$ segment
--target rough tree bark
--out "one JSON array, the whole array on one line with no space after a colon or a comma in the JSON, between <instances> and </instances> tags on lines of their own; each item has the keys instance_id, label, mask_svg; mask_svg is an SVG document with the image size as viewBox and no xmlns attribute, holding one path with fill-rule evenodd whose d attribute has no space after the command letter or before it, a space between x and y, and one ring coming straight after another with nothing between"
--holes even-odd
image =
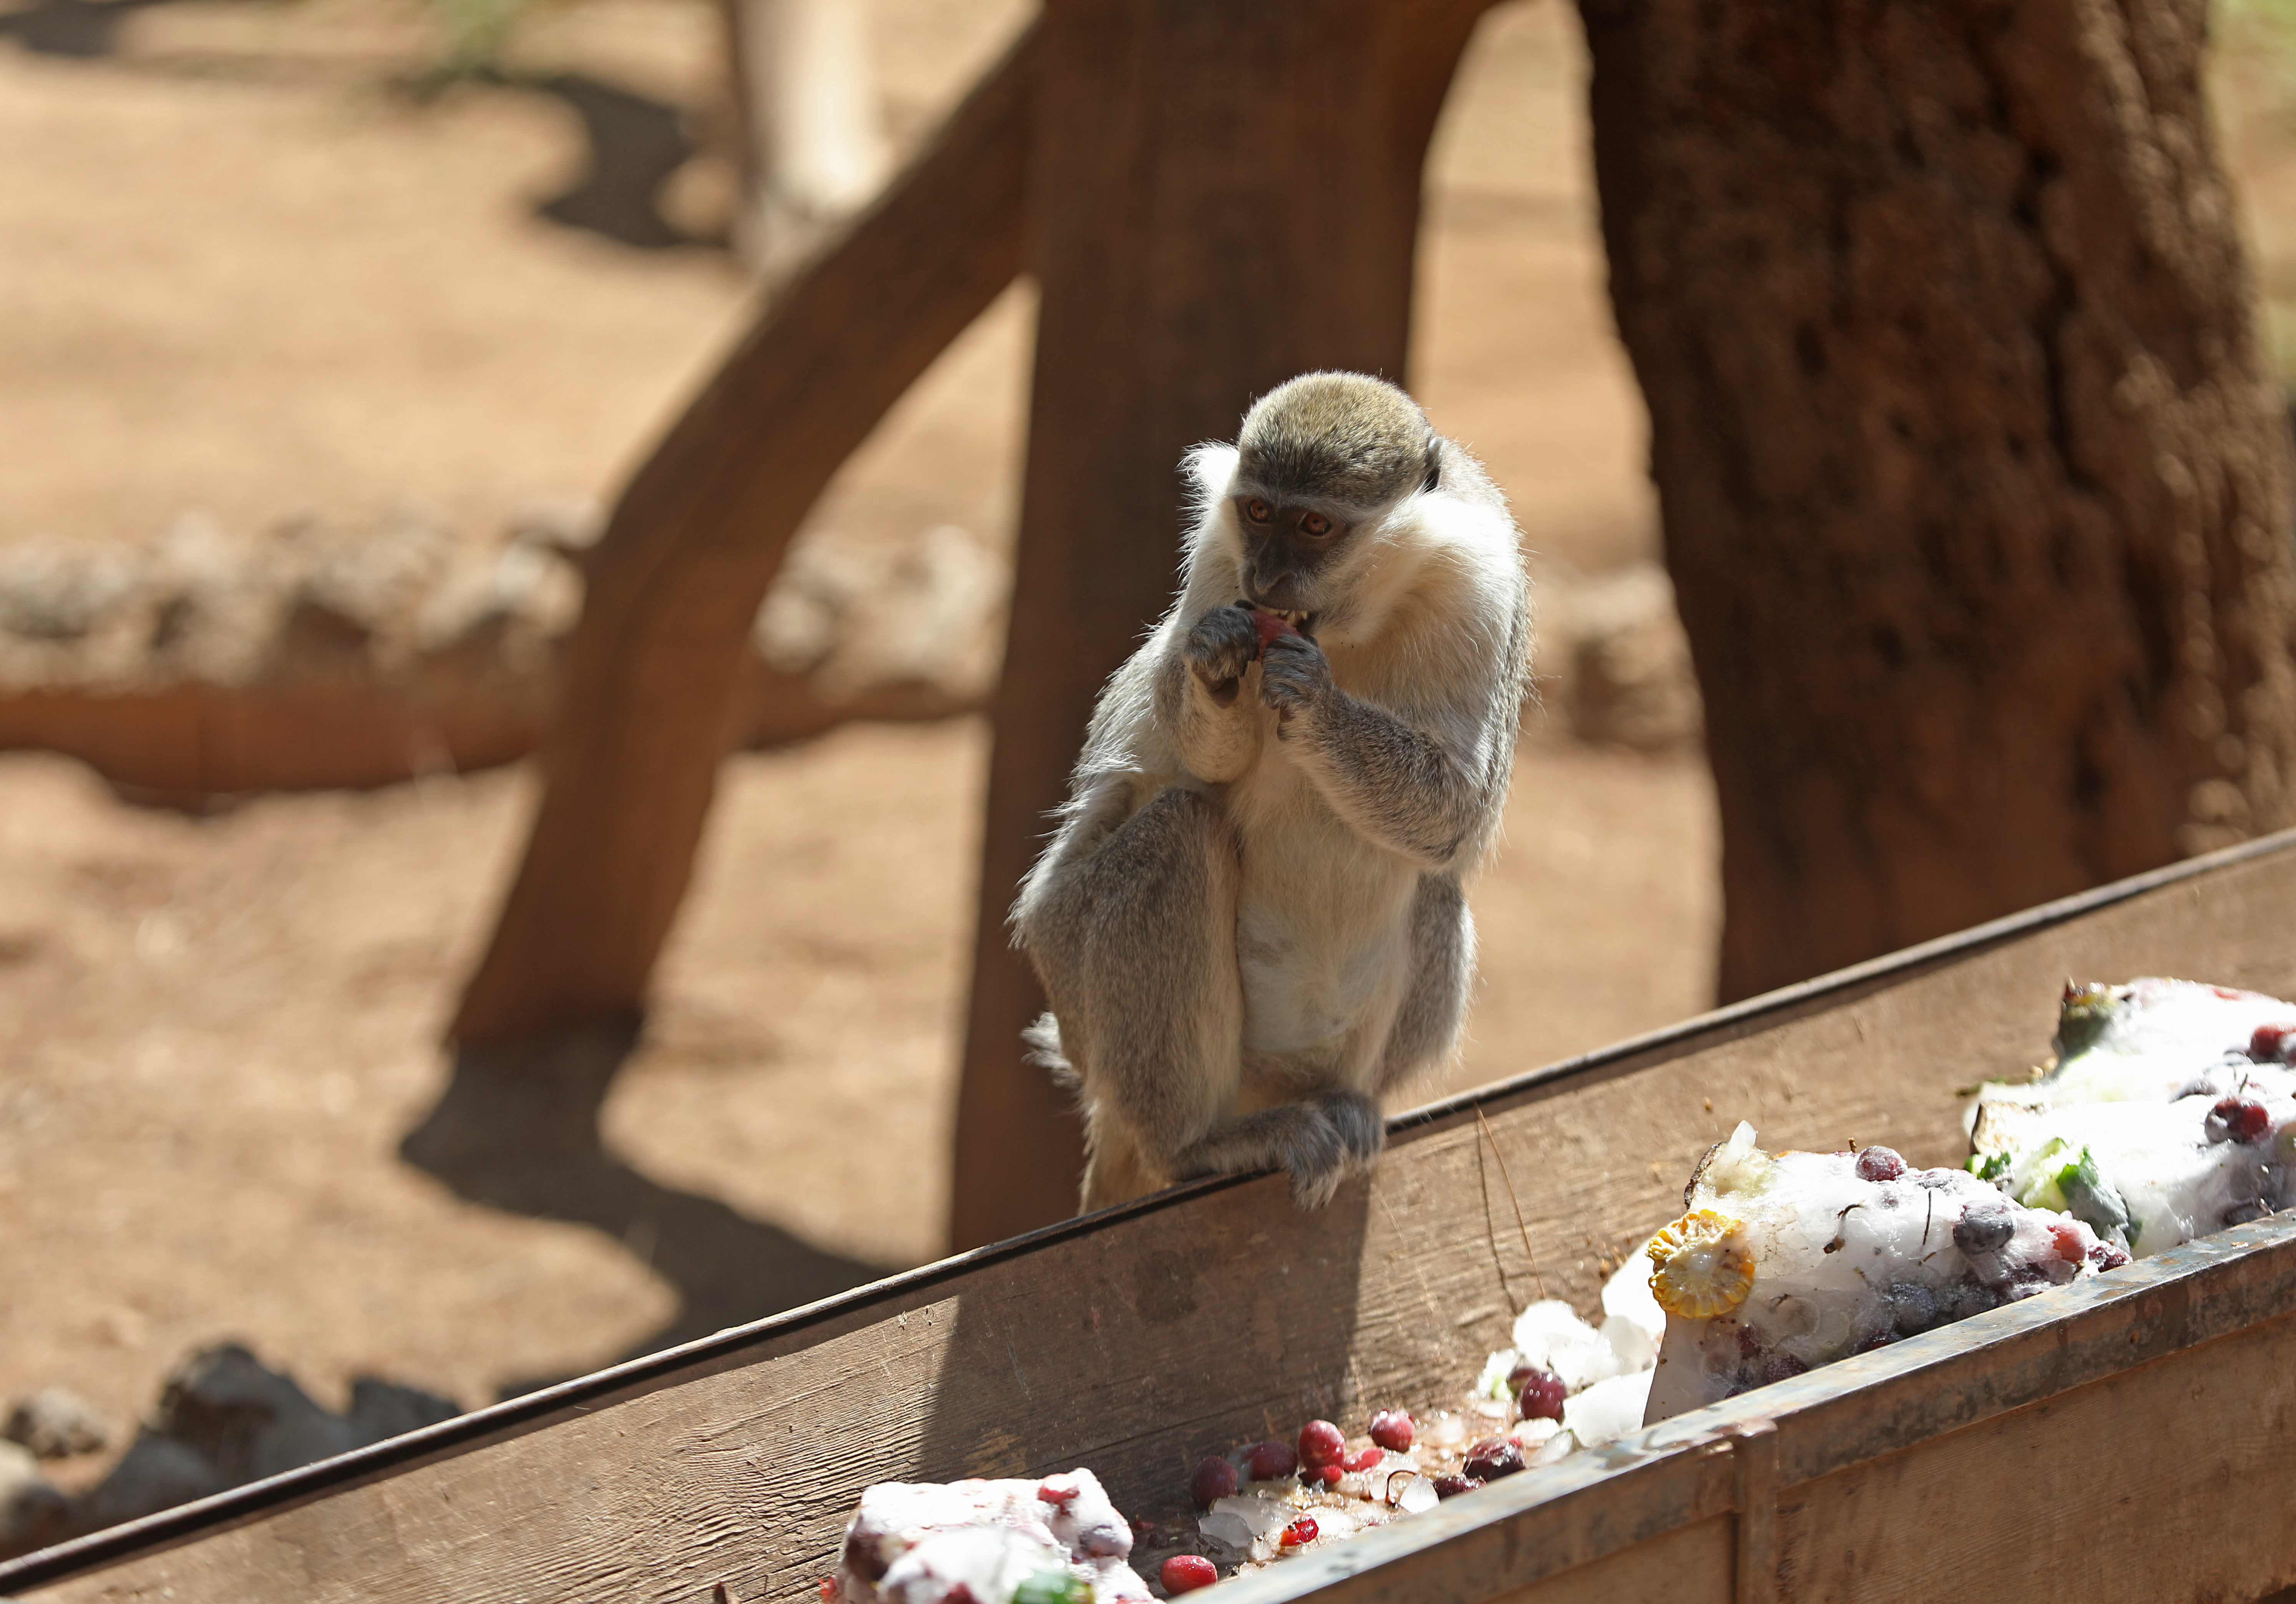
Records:
<instances>
[{"instance_id":1,"label":"rough tree bark","mask_svg":"<svg viewBox=\"0 0 2296 1604\"><path fill-rule=\"evenodd\" d=\"M1019 879L1040 845L1100 686L1166 606L1176 585L1181 514L1178 457L1193 443L1230 437L1252 397L1300 371L1338 366L1403 375L1424 150L1459 55L1485 0L1049 0L1042 17L1028 200L1042 301L1011 632L997 702L966 1060L958 1111L950 1232L957 1248L1004 1238L1073 1213L1082 1153L1078 1122L1042 1071L1021 1064L1019 1034L1043 1000L1004 924Z\"/></svg>"},{"instance_id":2,"label":"rough tree bark","mask_svg":"<svg viewBox=\"0 0 2296 1604\"><path fill-rule=\"evenodd\" d=\"M1592 53L1596 172L1619 323L1647 397L1667 548L1704 695L1723 828L1726 914L1718 990L1734 999L2290 821L2296 725L2288 427L2251 325L2251 287L2202 96L2202 0L1826 0L1778 6L1717 0L1581 0Z\"/></svg>"}]
</instances>

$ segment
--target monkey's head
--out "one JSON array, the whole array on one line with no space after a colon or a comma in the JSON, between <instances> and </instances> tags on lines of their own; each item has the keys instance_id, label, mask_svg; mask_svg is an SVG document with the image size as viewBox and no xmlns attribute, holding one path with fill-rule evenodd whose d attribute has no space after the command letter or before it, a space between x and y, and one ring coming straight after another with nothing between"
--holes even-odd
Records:
<instances>
[{"instance_id":1,"label":"monkey's head","mask_svg":"<svg viewBox=\"0 0 2296 1604\"><path fill-rule=\"evenodd\" d=\"M1381 380L1348 372L1316 372L1297 377L1261 397L1246 416L1237 444L1237 465L1230 494L1242 546L1239 569L1248 602L1307 626L1335 600L1334 585L1348 572L1361 540L1406 495L1438 483L1440 444L1423 411L1403 390Z\"/></svg>"}]
</instances>

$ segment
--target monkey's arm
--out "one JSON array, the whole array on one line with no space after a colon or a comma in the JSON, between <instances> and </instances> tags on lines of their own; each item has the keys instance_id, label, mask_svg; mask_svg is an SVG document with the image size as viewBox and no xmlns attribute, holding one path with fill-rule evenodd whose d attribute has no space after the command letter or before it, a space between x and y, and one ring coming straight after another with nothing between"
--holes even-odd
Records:
<instances>
[{"instance_id":1,"label":"monkey's arm","mask_svg":"<svg viewBox=\"0 0 2296 1604\"><path fill-rule=\"evenodd\" d=\"M1259 748L1259 732L1253 708L1240 695L1242 679L1259 647L1249 609L1225 605L1204 613L1159 665L1155 688L1157 718L1172 738L1182 763L1195 778L1215 783L1234 780L1248 768Z\"/></svg>"},{"instance_id":2,"label":"monkey's arm","mask_svg":"<svg viewBox=\"0 0 2296 1604\"><path fill-rule=\"evenodd\" d=\"M1436 869L1447 868L1479 833L1496 799L1489 782L1434 735L1387 709L1351 696L1333 683L1328 659L1306 637L1286 636L1269 642L1263 659L1263 700L1281 714L1280 737L1294 749L1333 809L1368 839Z\"/></svg>"}]
</instances>

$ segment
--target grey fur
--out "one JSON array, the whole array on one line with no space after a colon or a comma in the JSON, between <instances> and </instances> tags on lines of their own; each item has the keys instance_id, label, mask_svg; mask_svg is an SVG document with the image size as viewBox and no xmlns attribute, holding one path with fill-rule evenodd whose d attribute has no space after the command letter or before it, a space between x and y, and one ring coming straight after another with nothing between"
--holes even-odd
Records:
<instances>
[{"instance_id":1,"label":"grey fur","mask_svg":"<svg viewBox=\"0 0 2296 1604\"><path fill-rule=\"evenodd\" d=\"M1407 395L1363 375L1315 374L1283 386L1251 409L1236 450L1204 447L1191 459L1201 497L1180 602L1102 693L1056 835L1025 881L1013 919L1053 1007L1029 1035L1037 1060L1078 1086L1090 1138L1083 1206L1097 1208L1191 1176L1280 1166L1302 1207L1317 1207L1377 1158L1385 1133L1377 1100L1454 1051L1472 984L1473 935L1463 887L1489 849L1505 799L1528 670L1530 620L1527 586L1505 502L1467 453L1435 435ZM1306 632L1259 644L1246 598L1297 613Z\"/></svg>"}]
</instances>

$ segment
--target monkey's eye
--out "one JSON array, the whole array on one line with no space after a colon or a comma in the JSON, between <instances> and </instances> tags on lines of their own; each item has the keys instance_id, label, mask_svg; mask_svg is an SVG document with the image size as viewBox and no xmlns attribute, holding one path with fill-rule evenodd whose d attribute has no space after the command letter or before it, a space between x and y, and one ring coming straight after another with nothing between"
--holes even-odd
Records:
<instances>
[{"instance_id":1,"label":"monkey's eye","mask_svg":"<svg viewBox=\"0 0 2296 1604\"><path fill-rule=\"evenodd\" d=\"M1308 512L1301 517L1299 527L1301 532L1307 536L1319 538L1328 535L1332 528L1331 521L1320 514Z\"/></svg>"},{"instance_id":2,"label":"monkey's eye","mask_svg":"<svg viewBox=\"0 0 2296 1604\"><path fill-rule=\"evenodd\" d=\"M1244 503L1244 509L1247 519L1255 523L1267 523L1272 519L1273 510L1267 503L1259 498L1250 498Z\"/></svg>"}]
</instances>

